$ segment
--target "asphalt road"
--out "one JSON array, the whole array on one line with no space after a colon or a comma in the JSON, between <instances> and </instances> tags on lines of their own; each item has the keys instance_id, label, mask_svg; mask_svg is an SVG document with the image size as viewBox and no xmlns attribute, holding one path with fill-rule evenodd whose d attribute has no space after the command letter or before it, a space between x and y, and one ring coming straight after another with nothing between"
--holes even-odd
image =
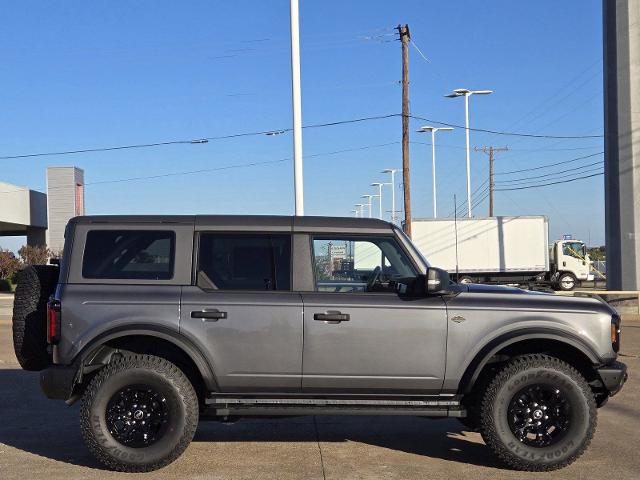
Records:
<instances>
[{"instance_id":1,"label":"asphalt road","mask_svg":"<svg viewBox=\"0 0 640 480\"><path fill-rule=\"evenodd\" d=\"M508 479L532 478L564 479L640 479L640 413L639 408L640 382L636 375L640 367L640 323L624 325L622 360L630 366L630 378L624 390L600 410L597 432L590 448L582 458L566 469L546 474L530 474L506 470L495 459L478 434L466 432L455 420L431 420L407 417L306 417L286 419L244 420L229 425L211 422L201 423L193 443L175 463L153 474L128 474L126 478L180 479L415 479L439 478ZM78 421L78 404L68 408L63 402L46 400L39 390L37 373L21 371L13 354L9 318L10 302L0 295L0 479L108 479L126 476L105 470L87 452L80 435Z\"/></svg>"}]
</instances>

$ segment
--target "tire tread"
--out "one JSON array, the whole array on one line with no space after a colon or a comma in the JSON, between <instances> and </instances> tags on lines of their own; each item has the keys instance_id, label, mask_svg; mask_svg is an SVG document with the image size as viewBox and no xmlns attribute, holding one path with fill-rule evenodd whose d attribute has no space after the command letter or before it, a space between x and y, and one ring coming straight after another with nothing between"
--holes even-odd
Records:
<instances>
[{"instance_id":1,"label":"tire tread","mask_svg":"<svg viewBox=\"0 0 640 480\"><path fill-rule=\"evenodd\" d=\"M597 425L597 413L594 395L583 376L571 365L555 357L544 354L527 354L513 358L500 370L489 384L483 396L481 404L481 426L480 431L485 442L500 459L512 469L520 471L535 471L539 472L557 470L565 467L577 460L586 450L591 442ZM499 438L492 420L492 413L499 390L506 381L518 373L533 367L540 368L547 368L563 372L576 382L588 403L589 415L589 425L586 436L574 453L560 461L547 463L527 461L514 455L505 447Z\"/></svg>"},{"instance_id":2,"label":"tire tread","mask_svg":"<svg viewBox=\"0 0 640 480\"><path fill-rule=\"evenodd\" d=\"M197 396L191 383L183 372L174 364L163 358L151 355L134 354L116 358L98 372L90 382L82 398L80 414L80 426L85 443L90 451L99 461L112 470L123 472L147 472L159 469L173 462L181 455L191 442L196 431L199 419L199 405ZM169 453L162 459L151 463L137 464L122 461L108 454L102 447L95 437L90 421L91 406L95 398L100 394L100 390L105 381L113 375L132 368L138 368L151 370L161 375L176 388L177 392L185 406L186 414L184 432L180 440Z\"/></svg>"}]
</instances>

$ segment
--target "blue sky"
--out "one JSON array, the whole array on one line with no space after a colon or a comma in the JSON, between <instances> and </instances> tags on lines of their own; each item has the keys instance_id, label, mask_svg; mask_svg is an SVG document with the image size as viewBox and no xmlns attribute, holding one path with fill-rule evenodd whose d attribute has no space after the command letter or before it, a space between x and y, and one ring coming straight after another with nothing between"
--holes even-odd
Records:
<instances>
[{"instance_id":1,"label":"blue sky","mask_svg":"<svg viewBox=\"0 0 640 480\"><path fill-rule=\"evenodd\" d=\"M24 1L4 5L0 43L0 156L216 136L242 132L288 128L291 124L288 0L231 2L210 1L62 2ZM411 113L454 124L464 123L462 100L442 97L454 88L493 89L494 95L470 98L471 127L552 135L597 135L603 133L601 1L597 0L475 1L369 1L300 0L303 124L312 124L400 112L400 48L392 29L399 23L409 23L413 40L431 62L425 61L413 47L410 52ZM213 141L203 145L184 145L103 153L1 160L0 181L44 189L46 165L75 165L85 169L87 213L93 214L154 213L222 213L293 214L292 162L287 160L270 164L148 180L113 183L98 182L291 158L290 134ZM363 193L374 193L370 182L388 179L378 172L384 168L401 166L401 118L304 130L305 213L313 215L348 215ZM568 233L597 245L604 242L603 178L599 177L536 189L496 193L496 215L548 214L552 239ZM528 168L603 151L602 138L568 140L520 138L471 132L471 145L508 145L512 150L497 157L496 172ZM464 130L460 129L438 135L438 214L447 216L453 208L453 194L463 200L466 192ZM413 210L415 218L432 215L430 146L411 144ZM472 189L481 185L489 175L487 155L472 153ZM0 246L14 248L25 240L0 238ZM520 177L565 170L559 167L526 173ZM412 142L429 142L428 136L412 133ZM473 213L487 215L486 199ZM602 159L598 156L565 167L577 166ZM311 156L340 150L354 150L337 154ZM426 122L412 121L412 131Z\"/></svg>"}]
</instances>

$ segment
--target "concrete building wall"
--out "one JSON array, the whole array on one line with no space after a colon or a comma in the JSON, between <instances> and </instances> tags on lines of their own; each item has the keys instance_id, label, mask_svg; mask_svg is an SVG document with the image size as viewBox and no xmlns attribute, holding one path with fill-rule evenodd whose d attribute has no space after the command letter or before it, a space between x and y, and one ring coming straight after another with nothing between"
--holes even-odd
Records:
<instances>
[{"instance_id":1,"label":"concrete building wall","mask_svg":"<svg viewBox=\"0 0 640 480\"><path fill-rule=\"evenodd\" d=\"M49 227L47 231L47 245L55 252L62 250L64 243L64 233L67 222L73 217L84 214L84 171L76 167L47 167L47 186Z\"/></svg>"},{"instance_id":2,"label":"concrete building wall","mask_svg":"<svg viewBox=\"0 0 640 480\"><path fill-rule=\"evenodd\" d=\"M605 209L606 229L607 285L609 289L636 290L640 288L640 0L603 0L604 42L605 141Z\"/></svg>"}]
</instances>

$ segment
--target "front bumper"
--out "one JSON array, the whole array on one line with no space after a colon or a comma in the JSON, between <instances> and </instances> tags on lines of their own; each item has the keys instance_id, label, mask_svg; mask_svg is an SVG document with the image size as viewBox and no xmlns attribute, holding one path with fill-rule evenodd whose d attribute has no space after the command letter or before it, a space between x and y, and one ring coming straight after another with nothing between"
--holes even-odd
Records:
<instances>
[{"instance_id":1,"label":"front bumper","mask_svg":"<svg viewBox=\"0 0 640 480\"><path fill-rule=\"evenodd\" d=\"M48 398L53 399L67 400L71 398L78 374L78 369L77 365L53 365L40 372L40 385L43 392Z\"/></svg>"},{"instance_id":2,"label":"front bumper","mask_svg":"<svg viewBox=\"0 0 640 480\"><path fill-rule=\"evenodd\" d=\"M626 364L617 361L607 365L606 365L597 369L599 375L605 387L608 391L610 396L617 394L622 388L628 377L627 368Z\"/></svg>"}]
</instances>

